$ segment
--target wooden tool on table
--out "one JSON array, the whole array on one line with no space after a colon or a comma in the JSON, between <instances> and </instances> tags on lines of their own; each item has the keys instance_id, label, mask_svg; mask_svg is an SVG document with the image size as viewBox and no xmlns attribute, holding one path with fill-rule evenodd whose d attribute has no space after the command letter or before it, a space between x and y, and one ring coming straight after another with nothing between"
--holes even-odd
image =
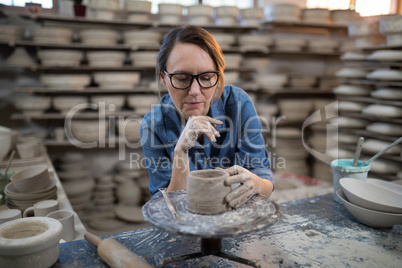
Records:
<instances>
[{"instance_id":1,"label":"wooden tool on table","mask_svg":"<svg viewBox=\"0 0 402 268\"><path fill-rule=\"evenodd\" d=\"M107 263L110 267L115 268L127 268L131 267L142 268L148 268L153 267L140 257L121 244L113 238L108 238L103 240L99 237L91 233L87 232L84 236L86 240L94 246L97 247L97 251L102 260Z\"/></svg>"}]
</instances>

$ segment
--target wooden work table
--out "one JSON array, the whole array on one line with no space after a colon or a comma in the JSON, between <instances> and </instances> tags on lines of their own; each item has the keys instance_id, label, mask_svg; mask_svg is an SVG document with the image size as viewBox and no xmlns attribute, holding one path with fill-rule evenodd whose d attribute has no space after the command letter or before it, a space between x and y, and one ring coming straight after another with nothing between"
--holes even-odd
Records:
<instances>
[{"instance_id":1,"label":"wooden work table","mask_svg":"<svg viewBox=\"0 0 402 268\"><path fill-rule=\"evenodd\" d=\"M257 262L262 267L401 267L402 261L402 225L397 225L389 229L377 229L366 226L358 222L341 204L334 202L332 194L297 200L279 204L281 213L277 221L272 225L258 231L234 237L223 238L222 251L230 254ZM157 267L165 259L192 253L200 251L200 238L193 236L184 236L171 233L153 227L105 236L114 238L138 255L146 259L152 266ZM52 267L108 267L98 256L96 249L84 239L60 244L60 258ZM204 257L169 264L165 267L250 267L245 265L214 256Z\"/></svg>"}]
</instances>

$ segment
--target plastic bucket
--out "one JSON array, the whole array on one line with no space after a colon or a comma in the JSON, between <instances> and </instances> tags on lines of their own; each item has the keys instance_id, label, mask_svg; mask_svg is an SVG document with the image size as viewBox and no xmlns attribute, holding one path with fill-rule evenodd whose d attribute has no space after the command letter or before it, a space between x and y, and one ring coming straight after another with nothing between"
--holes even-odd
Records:
<instances>
[{"instance_id":1,"label":"plastic bucket","mask_svg":"<svg viewBox=\"0 0 402 268\"><path fill-rule=\"evenodd\" d=\"M353 167L353 159L336 159L331 162L331 166L333 170L333 181L334 193L333 191L334 200L341 203L341 201L336 194L337 190L341 188L339 182L340 178L352 178L365 181L367 178L367 174L370 169L369 165L362 161L358 161L357 165Z\"/></svg>"}]
</instances>

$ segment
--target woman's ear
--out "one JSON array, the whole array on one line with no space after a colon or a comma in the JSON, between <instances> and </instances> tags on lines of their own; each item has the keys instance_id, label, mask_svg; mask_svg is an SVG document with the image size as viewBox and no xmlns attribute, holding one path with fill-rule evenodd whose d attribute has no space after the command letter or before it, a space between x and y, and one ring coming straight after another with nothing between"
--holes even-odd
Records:
<instances>
[{"instance_id":1,"label":"woman's ear","mask_svg":"<svg viewBox=\"0 0 402 268\"><path fill-rule=\"evenodd\" d=\"M165 88L167 89L167 87L165 79L165 76L161 71L160 76L160 80Z\"/></svg>"}]
</instances>

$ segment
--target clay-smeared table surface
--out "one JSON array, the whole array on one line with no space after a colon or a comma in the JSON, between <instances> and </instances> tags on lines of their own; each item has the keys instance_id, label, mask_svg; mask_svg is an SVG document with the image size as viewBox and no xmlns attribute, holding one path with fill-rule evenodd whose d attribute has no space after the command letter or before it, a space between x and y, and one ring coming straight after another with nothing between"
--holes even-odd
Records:
<instances>
[{"instance_id":1,"label":"clay-smeared table surface","mask_svg":"<svg viewBox=\"0 0 402 268\"><path fill-rule=\"evenodd\" d=\"M333 194L297 200L279 204L281 213L278 220L274 224L255 232L224 238L222 250L231 254L258 262L262 267L401 267L402 259L402 225L397 225L389 229L375 229L361 224L340 204L333 201ZM166 258L192 253L200 250L200 237L179 235L152 227L138 230L105 236L114 238L138 255L142 256L152 265L156 267ZM85 240L79 240L61 244L59 261L52 267L108 267L98 256L95 248ZM166 267L249 267L244 265L214 256L209 256L196 259L173 263Z\"/></svg>"}]
</instances>

